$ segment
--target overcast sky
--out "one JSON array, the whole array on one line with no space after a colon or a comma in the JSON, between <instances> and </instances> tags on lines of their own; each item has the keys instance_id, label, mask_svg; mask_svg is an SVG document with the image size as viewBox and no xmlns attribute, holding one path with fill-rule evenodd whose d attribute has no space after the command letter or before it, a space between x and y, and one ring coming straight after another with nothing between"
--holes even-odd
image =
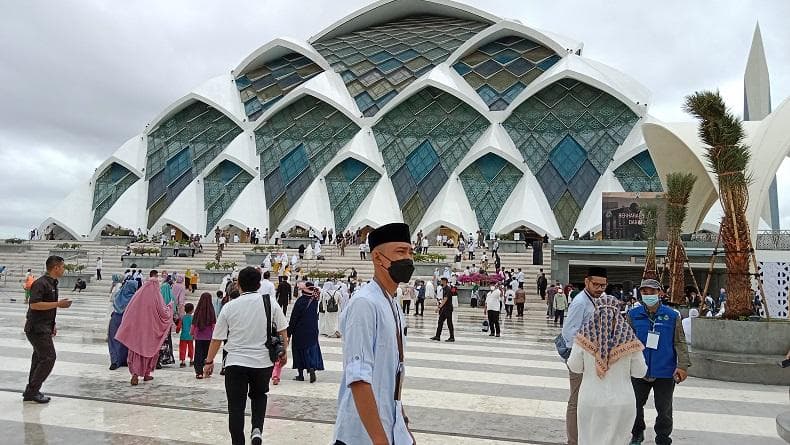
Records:
<instances>
[{"instance_id":1,"label":"overcast sky","mask_svg":"<svg viewBox=\"0 0 790 445\"><path fill-rule=\"evenodd\" d=\"M0 237L21 236L48 217L48 211L82 181L89 181L95 168L169 104L209 78L229 71L250 53L273 38L284 36L306 39L343 16L370 3L363 0L264 0L241 2L194 0L139 0L132 2L77 0L0 0L0 201ZM786 26L790 11L790 1L706 0L702 1L675 0L651 3L628 0L554 0L465 0L471 4L503 17L518 19L528 25L562 34L584 42L584 55L617 68L645 84L653 93L652 115L667 121L691 120L679 110L684 95L700 89L720 88L732 109L740 114L743 107L742 78L755 23L760 20L770 73L774 107L790 95L790 27ZM779 180L783 228L790 229L790 179ZM790 178L790 163L785 162L779 176Z\"/></svg>"}]
</instances>

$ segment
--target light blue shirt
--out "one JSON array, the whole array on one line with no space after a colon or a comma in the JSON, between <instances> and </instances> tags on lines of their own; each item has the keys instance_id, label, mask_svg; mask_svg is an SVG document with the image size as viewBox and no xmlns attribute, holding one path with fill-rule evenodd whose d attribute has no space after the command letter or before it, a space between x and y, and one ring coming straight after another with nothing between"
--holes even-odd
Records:
<instances>
[{"instance_id":1,"label":"light blue shirt","mask_svg":"<svg viewBox=\"0 0 790 445\"><path fill-rule=\"evenodd\" d=\"M569 307L562 331L562 335L568 347L572 347L576 335L579 331L591 318L594 312L595 307L590 297L585 289L574 297Z\"/></svg>"},{"instance_id":2,"label":"light blue shirt","mask_svg":"<svg viewBox=\"0 0 790 445\"><path fill-rule=\"evenodd\" d=\"M344 369L339 388L337 420L335 424L334 441L341 441L349 445L366 444L372 443L357 411L350 386L354 382L368 382L372 387L380 419L390 444L401 445L409 445L413 443L405 423L400 402L394 400L396 374L399 366L399 356L397 342L397 329L393 308L399 320L401 329L405 326L404 317L400 307L388 297L374 280L354 293L347 308L342 312L339 327L343 340L343 357Z\"/></svg>"}]
</instances>

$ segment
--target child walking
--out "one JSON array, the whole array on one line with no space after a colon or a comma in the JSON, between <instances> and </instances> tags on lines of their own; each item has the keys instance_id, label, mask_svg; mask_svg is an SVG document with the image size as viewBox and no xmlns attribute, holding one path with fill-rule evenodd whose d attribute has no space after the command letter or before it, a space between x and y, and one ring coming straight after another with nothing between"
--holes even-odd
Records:
<instances>
[{"instance_id":1,"label":"child walking","mask_svg":"<svg viewBox=\"0 0 790 445\"><path fill-rule=\"evenodd\" d=\"M197 379L203 379L203 369L211 341L214 327L216 323L216 316L211 293L205 292L202 293L197 305L194 318L191 329L195 342L195 359L193 363Z\"/></svg>"},{"instance_id":2,"label":"child walking","mask_svg":"<svg viewBox=\"0 0 790 445\"><path fill-rule=\"evenodd\" d=\"M194 347L191 329L193 318L194 305L191 303L186 303L184 307L185 315L181 318L179 326L177 328L177 333L180 329L179 354L180 363L179 367L182 368L186 367L185 359L188 354L190 365L194 363Z\"/></svg>"}]
</instances>

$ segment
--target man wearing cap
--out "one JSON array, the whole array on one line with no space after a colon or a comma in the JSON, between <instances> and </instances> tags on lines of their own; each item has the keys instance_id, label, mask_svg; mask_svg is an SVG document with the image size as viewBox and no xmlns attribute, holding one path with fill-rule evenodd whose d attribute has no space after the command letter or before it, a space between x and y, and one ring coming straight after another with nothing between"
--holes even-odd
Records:
<instances>
[{"instance_id":1,"label":"man wearing cap","mask_svg":"<svg viewBox=\"0 0 790 445\"><path fill-rule=\"evenodd\" d=\"M585 288L571 302L562 332L562 336L566 346L573 345L574 339L579 330L591 319L595 309L594 301L602 295L607 285L607 269L599 267L591 267L588 271L585 281ZM566 427L569 445L574 445L578 444L577 409L578 395L582 380L582 375L569 371L570 393L566 413Z\"/></svg>"},{"instance_id":2,"label":"man wearing cap","mask_svg":"<svg viewBox=\"0 0 790 445\"><path fill-rule=\"evenodd\" d=\"M634 308L627 313L627 318L637 336L646 347L643 352L648 368L645 378L631 378L636 400L636 417L632 430L631 444L641 444L644 440L644 431L646 427L644 420L644 407L652 388L654 395L657 416L654 427L656 435L655 444L666 445L673 443L670 437L673 427L672 409L674 386L687 378L687 370L690 365L689 355L680 315L672 309L661 304L660 298L662 291L660 283L652 278L641 281L640 289L643 305Z\"/></svg>"},{"instance_id":3,"label":"man wearing cap","mask_svg":"<svg viewBox=\"0 0 790 445\"><path fill-rule=\"evenodd\" d=\"M437 293L437 299L440 294L441 296L439 304L437 309L439 313L439 317L436 335L430 339L434 341L440 341L442 329L446 320L450 336L446 341L449 342L454 342L453 304L452 299L451 290L446 277L442 277L440 283L439 291Z\"/></svg>"},{"instance_id":4,"label":"man wearing cap","mask_svg":"<svg viewBox=\"0 0 790 445\"><path fill-rule=\"evenodd\" d=\"M341 315L339 329L343 337L343 369L338 397L338 410L333 439L336 445L387 444L409 445L415 442L408 428L408 422L400 400L403 372L403 351L405 319L399 305L393 299L399 283L407 283L414 271L413 255L408 224L392 223L373 230L368 237L374 269L374 276L370 284L359 289Z\"/></svg>"}]
</instances>

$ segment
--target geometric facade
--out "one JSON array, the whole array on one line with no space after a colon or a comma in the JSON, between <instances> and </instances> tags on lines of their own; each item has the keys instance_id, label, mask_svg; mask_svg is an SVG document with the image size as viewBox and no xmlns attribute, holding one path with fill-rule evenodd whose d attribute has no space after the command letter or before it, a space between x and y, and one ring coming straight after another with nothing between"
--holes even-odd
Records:
<instances>
[{"instance_id":1,"label":"geometric facade","mask_svg":"<svg viewBox=\"0 0 790 445\"><path fill-rule=\"evenodd\" d=\"M570 235L582 210L598 180L608 168L617 149L631 132L639 118L629 107L611 95L575 79L564 78L542 89L519 106L503 124L540 185L555 215L563 236Z\"/></svg>"},{"instance_id":2,"label":"geometric facade","mask_svg":"<svg viewBox=\"0 0 790 445\"><path fill-rule=\"evenodd\" d=\"M325 177L325 182L335 222L334 228L337 233L342 233L345 229L356 211L360 206L370 191L375 187L381 176L375 169L354 158L347 158L331 170Z\"/></svg>"},{"instance_id":3,"label":"geometric facade","mask_svg":"<svg viewBox=\"0 0 790 445\"><path fill-rule=\"evenodd\" d=\"M520 36L508 36L486 44L470 54L460 59L458 63L453 65L454 70L466 80L477 92L484 101L491 111L498 111L505 110L513 101L528 85L561 59L554 51L536 42Z\"/></svg>"},{"instance_id":4,"label":"geometric facade","mask_svg":"<svg viewBox=\"0 0 790 445\"><path fill-rule=\"evenodd\" d=\"M419 91L390 111L373 129L375 137L394 187L396 196L405 222L415 228L432 202L470 148L490 125L489 121L469 105L452 95L433 87L428 87Z\"/></svg>"},{"instance_id":5,"label":"geometric facade","mask_svg":"<svg viewBox=\"0 0 790 445\"><path fill-rule=\"evenodd\" d=\"M138 176L120 164L113 162L102 171L97 178L94 190L92 208L94 212L93 216L92 227L96 225L127 189L140 179Z\"/></svg>"},{"instance_id":6,"label":"geometric facade","mask_svg":"<svg viewBox=\"0 0 790 445\"><path fill-rule=\"evenodd\" d=\"M204 207L206 210L206 224L207 232L211 230L235 201L244 189L252 180L253 176L238 165L228 160L223 160L204 179Z\"/></svg>"},{"instance_id":7,"label":"geometric facade","mask_svg":"<svg viewBox=\"0 0 790 445\"><path fill-rule=\"evenodd\" d=\"M623 187L626 192L662 192L663 190L659 176L655 165L648 151L646 150L636 155L614 170L614 174Z\"/></svg>"},{"instance_id":8,"label":"geometric facade","mask_svg":"<svg viewBox=\"0 0 790 445\"><path fill-rule=\"evenodd\" d=\"M361 112L368 117L373 116L400 91L419 77L446 60L448 56L473 35L485 28L487 24L475 21L427 15L408 17L329 39L314 42L314 46L342 78Z\"/></svg>"},{"instance_id":9,"label":"geometric facade","mask_svg":"<svg viewBox=\"0 0 790 445\"><path fill-rule=\"evenodd\" d=\"M202 172L204 168L222 152L228 144L243 131L228 116L204 102L196 101L163 122L148 135L148 148L146 162L146 178L149 182L147 206L149 213L147 226L149 230L185 188Z\"/></svg>"},{"instance_id":10,"label":"geometric facade","mask_svg":"<svg viewBox=\"0 0 790 445\"><path fill-rule=\"evenodd\" d=\"M523 176L523 172L506 160L495 154L489 153L480 158L462 172L459 177L475 214L480 227L484 233L489 233L496 219L511 193Z\"/></svg>"}]
</instances>

